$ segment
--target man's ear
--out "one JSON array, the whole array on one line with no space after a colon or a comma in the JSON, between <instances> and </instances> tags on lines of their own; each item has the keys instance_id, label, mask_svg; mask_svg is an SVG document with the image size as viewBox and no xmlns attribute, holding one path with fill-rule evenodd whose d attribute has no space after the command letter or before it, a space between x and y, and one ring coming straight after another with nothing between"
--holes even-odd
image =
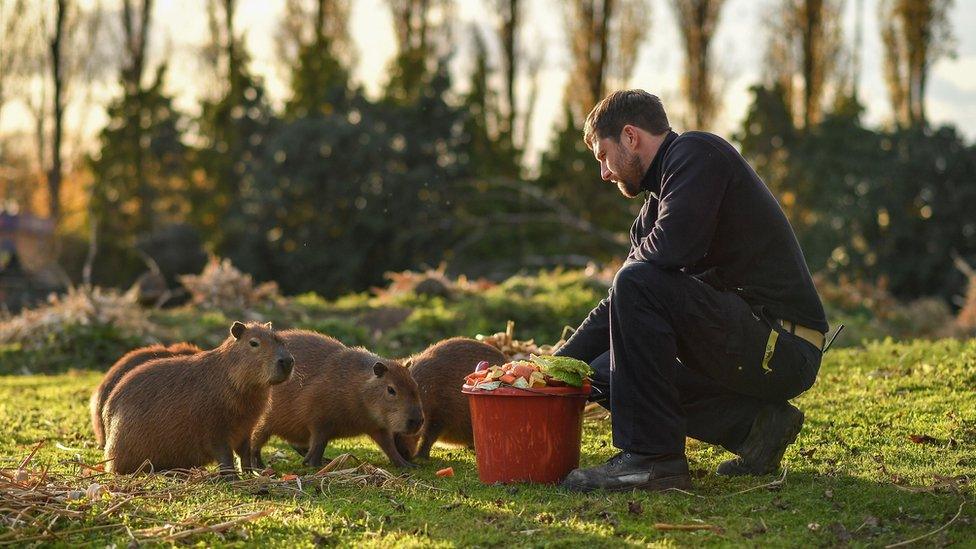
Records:
<instances>
[{"instance_id":1,"label":"man's ear","mask_svg":"<svg viewBox=\"0 0 976 549\"><path fill-rule=\"evenodd\" d=\"M622 134L622 140L627 147L632 150L636 150L639 144L640 139L640 135L636 127L628 124L623 127Z\"/></svg>"}]
</instances>

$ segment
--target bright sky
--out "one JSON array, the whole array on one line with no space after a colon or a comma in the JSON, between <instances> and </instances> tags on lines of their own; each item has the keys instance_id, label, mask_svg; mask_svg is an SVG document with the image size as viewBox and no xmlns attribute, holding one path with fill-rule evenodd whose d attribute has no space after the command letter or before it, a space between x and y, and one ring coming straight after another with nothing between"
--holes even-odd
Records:
<instances>
[{"instance_id":1,"label":"bright sky","mask_svg":"<svg viewBox=\"0 0 976 549\"><path fill-rule=\"evenodd\" d=\"M716 132L727 135L736 129L749 103L748 87L758 81L765 42L761 16L773 0L727 0L714 45L717 64L725 80L724 107ZM931 122L955 124L969 139L976 139L976 34L964 30L976 28L976 1L958 1L950 16L958 43L956 59L941 59L932 70L926 102ZM207 93L206 83L198 78L197 48L206 41L207 28L203 2L199 0L157 0L153 50L156 57L165 56L170 60L169 91L177 95L177 105L196 115L199 95ZM562 3L558 0L525 0L528 8L523 42L545 51L545 63L540 75L541 89L532 132L531 150L536 153L548 144L554 120L558 117L569 60L562 28ZM643 88L661 96L673 116L683 108L679 85L682 61L676 25L669 0L650 0L652 25L641 51L630 86ZM387 79L386 67L395 50L391 21L385 0L353 0L351 31L358 50L359 62L354 74L370 94L377 95ZM272 99L281 104L288 90L275 55L273 39L284 0L239 0L237 28L246 33L247 45L253 57L252 71L265 77ZM865 0L861 87L869 124L882 124L891 114L882 76L882 60L877 17L877 0ZM458 88L465 87L471 52L470 25L493 25L488 0L456 0L459 23L456 35L458 51L453 67ZM1 131L29 127L27 119L15 104L4 108ZM112 82L95 90L94 103L102 103L119 92ZM84 124L92 135L104 124L104 114L97 109ZM846 1L847 41L852 41L855 0ZM528 80L523 78L522 96L527 92Z\"/></svg>"}]
</instances>

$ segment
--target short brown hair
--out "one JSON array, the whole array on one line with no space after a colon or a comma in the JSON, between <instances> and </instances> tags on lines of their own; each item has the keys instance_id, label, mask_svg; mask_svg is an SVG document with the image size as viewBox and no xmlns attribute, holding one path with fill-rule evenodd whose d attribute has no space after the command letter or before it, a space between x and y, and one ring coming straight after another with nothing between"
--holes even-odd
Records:
<instances>
[{"instance_id":1,"label":"short brown hair","mask_svg":"<svg viewBox=\"0 0 976 549\"><path fill-rule=\"evenodd\" d=\"M629 124L647 131L654 135L661 135L670 130L669 122L660 98L643 90L633 89L612 92L600 101L590 112L585 120L583 140L591 150L596 140L610 137L617 141L624 126Z\"/></svg>"}]
</instances>

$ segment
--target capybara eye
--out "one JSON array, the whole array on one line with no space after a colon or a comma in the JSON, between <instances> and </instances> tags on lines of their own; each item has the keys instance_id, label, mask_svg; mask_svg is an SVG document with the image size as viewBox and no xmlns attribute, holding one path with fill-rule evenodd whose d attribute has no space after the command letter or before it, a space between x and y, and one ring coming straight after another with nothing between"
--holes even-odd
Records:
<instances>
[{"instance_id":1,"label":"capybara eye","mask_svg":"<svg viewBox=\"0 0 976 549\"><path fill-rule=\"evenodd\" d=\"M259 343L257 339L251 339L249 342L250 346L255 348L259 346Z\"/></svg>"},{"instance_id":2,"label":"capybara eye","mask_svg":"<svg viewBox=\"0 0 976 549\"><path fill-rule=\"evenodd\" d=\"M395 395L396 393L395 389L391 386L388 386L388 393L391 395Z\"/></svg>"}]
</instances>

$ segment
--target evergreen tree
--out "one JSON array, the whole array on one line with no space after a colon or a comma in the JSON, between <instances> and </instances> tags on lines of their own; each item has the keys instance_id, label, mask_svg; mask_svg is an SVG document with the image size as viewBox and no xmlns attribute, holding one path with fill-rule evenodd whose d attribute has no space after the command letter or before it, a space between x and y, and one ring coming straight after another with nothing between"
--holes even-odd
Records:
<instances>
[{"instance_id":1,"label":"evergreen tree","mask_svg":"<svg viewBox=\"0 0 976 549\"><path fill-rule=\"evenodd\" d=\"M186 162L187 150L181 139L185 118L173 106L172 98L162 91L166 68L164 64L158 69L153 83L147 87L126 87L121 97L107 107L109 122L100 135L100 151L89 161L93 176L91 213L97 219L100 232L108 237L128 239L140 233L158 228L162 223L182 220L189 206L184 186L188 173Z\"/></svg>"}]
</instances>

